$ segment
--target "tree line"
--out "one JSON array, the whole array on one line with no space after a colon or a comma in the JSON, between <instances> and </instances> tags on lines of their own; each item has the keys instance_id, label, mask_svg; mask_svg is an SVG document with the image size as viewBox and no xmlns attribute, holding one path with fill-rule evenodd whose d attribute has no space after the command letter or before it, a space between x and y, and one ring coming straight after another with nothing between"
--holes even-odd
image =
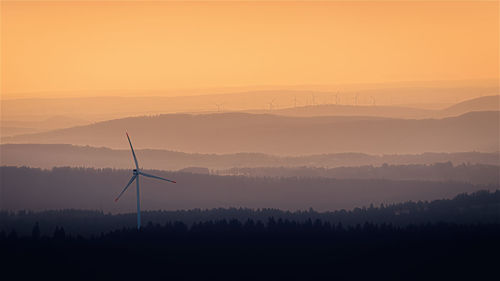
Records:
<instances>
[{"instance_id":1,"label":"tree line","mask_svg":"<svg viewBox=\"0 0 500 281\"><path fill-rule=\"evenodd\" d=\"M343 280L455 280L488 280L496 274L497 255L500 248L500 224L454 224L442 223L414 224L401 227L390 224L379 224L367 223L349 226L316 220L301 222L270 218L266 223L250 220L243 222L236 220L207 221L194 224L190 227L180 221L162 225L149 223L139 231L133 228L124 228L86 238L65 233L64 228L57 228L51 236L40 236L35 224L31 237L18 237L14 232L8 233L0 232L0 258L3 276L12 275L20 279L29 278L41 278L83 280L93 279L100 280L174 279L193 280L285 280L331 278Z\"/></svg>"},{"instance_id":2,"label":"tree line","mask_svg":"<svg viewBox=\"0 0 500 281\"><path fill-rule=\"evenodd\" d=\"M144 212L143 218L146 222L140 230L135 229L135 214L110 214L99 211L71 210L0 212L0 260L2 275L20 280L28 279L73 280L163 280L168 279L181 280L382 280L490 280L495 276L500 248L500 190L492 192L486 191L458 195L450 199L392 204L326 212L318 212L312 209L293 212L274 209L223 209ZM28 229L25 233L21 230L25 225Z\"/></svg>"},{"instance_id":3,"label":"tree line","mask_svg":"<svg viewBox=\"0 0 500 281\"><path fill-rule=\"evenodd\" d=\"M385 163L389 165L408 165L413 164L428 165L450 161L455 165L460 165L464 163L494 165L500 165L500 154L496 152L487 153L483 152L464 152L408 154L390 154L374 155L362 153L334 153L292 156L281 156L259 153L210 154L190 153L158 149L136 149L137 156L145 167L155 167L160 170L177 170L189 167L204 167L211 170L224 170L233 168L284 167L327 167L331 168L338 167L380 166ZM65 144L0 144L0 150L3 165L22 166L23 165L48 169L55 166L88 167L103 168L112 167L124 169L129 168L132 163L129 149L117 150L104 147L80 146Z\"/></svg>"},{"instance_id":4,"label":"tree line","mask_svg":"<svg viewBox=\"0 0 500 281\"><path fill-rule=\"evenodd\" d=\"M314 167L264 167L242 168L234 168L215 171L216 174L223 175L241 175L255 177L322 177L352 179L377 179L410 180L421 179L437 181L455 181L468 182L476 184L500 184L500 167L496 165L475 164L465 163L458 165L453 165L451 161L439 163L425 164L391 165L385 164L378 166L369 165L356 167L338 167L334 168Z\"/></svg>"},{"instance_id":5,"label":"tree line","mask_svg":"<svg viewBox=\"0 0 500 281\"><path fill-rule=\"evenodd\" d=\"M391 224L395 226L404 226L412 224L436 223L440 222L461 224L488 223L500 223L500 189L493 192L484 190L468 194L464 193L456 196L452 199L444 199L429 201L411 201L399 203L375 206L372 204L365 207L322 212L312 209L293 211L287 211L276 209L223 208L209 209L195 209L168 211L164 210L152 211L144 211L142 215L143 221L155 225L178 221L190 227L196 223L210 221L235 220L243 223L248 220L266 222L269 218L303 223L310 220L314 221L319 220L334 225L340 223L346 226L353 226L366 223L383 224ZM0 211L0 230L7 233L15 229L19 236L29 236L35 224L39 225L40 232L44 235L51 235L56 227L63 227L68 234L88 236L126 227L135 228L136 218L136 213L113 214L95 210L85 210L67 209L36 212L23 210L15 212L9 211Z\"/></svg>"},{"instance_id":6,"label":"tree line","mask_svg":"<svg viewBox=\"0 0 500 281\"><path fill-rule=\"evenodd\" d=\"M422 179L410 180L366 179L349 179L314 177L310 178L300 177L265 177L223 176L151 170L150 173L177 181L176 185L147 178L141 180L141 204L144 210L168 210L202 208L200 209L243 207L255 209L274 208L289 210L302 210L312 208L321 211L348 209L364 206L386 204L411 200L420 201L450 198L460 193L499 189L499 184L477 184L455 181L430 181ZM47 170L27 167L9 167L1 166L0 171L1 194L0 206L4 210L92 209L107 212L122 213L135 211L135 192L127 191L117 204L113 201L122 190L131 176L132 170L59 167Z\"/></svg>"}]
</instances>

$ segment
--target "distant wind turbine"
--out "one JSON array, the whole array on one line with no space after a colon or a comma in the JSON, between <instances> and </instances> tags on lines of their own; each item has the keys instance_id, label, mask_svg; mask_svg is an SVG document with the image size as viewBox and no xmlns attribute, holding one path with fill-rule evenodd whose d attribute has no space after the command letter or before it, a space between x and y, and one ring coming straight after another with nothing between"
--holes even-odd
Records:
<instances>
[{"instance_id":1,"label":"distant wind turbine","mask_svg":"<svg viewBox=\"0 0 500 281\"><path fill-rule=\"evenodd\" d=\"M335 102L335 105L339 104L338 103L338 94L333 94L335 95L332 95L332 105L334 100ZM336 98L334 99L333 98L334 96Z\"/></svg>"},{"instance_id":2,"label":"distant wind turbine","mask_svg":"<svg viewBox=\"0 0 500 281\"><path fill-rule=\"evenodd\" d=\"M269 104L268 102L269 106L269 110L272 111L273 109L273 107L275 99L276 98L272 99L272 100Z\"/></svg>"},{"instance_id":3,"label":"distant wind turbine","mask_svg":"<svg viewBox=\"0 0 500 281\"><path fill-rule=\"evenodd\" d=\"M158 179L166 181L173 183L176 183L176 181L171 180L164 178L152 175L142 172L139 168L135 153L129 137L128 133L126 133L131 149L135 164L136 168L137 169L133 169L133 175L128 183L122 191L115 200L116 203L122 195L132 183L135 179L137 188L136 187L137 193L137 228L140 229L141 223L140 200L140 196L139 177L140 175L144 176Z\"/></svg>"}]
</instances>

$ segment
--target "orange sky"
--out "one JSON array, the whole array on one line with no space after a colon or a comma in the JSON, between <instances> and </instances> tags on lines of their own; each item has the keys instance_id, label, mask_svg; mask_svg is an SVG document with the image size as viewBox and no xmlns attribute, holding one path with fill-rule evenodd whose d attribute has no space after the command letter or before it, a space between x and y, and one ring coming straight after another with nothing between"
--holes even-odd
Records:
<instances>
[{"instance_id":1,"label":"orange sky","mask_svg":"<svg viewBox=\"0 0 500 281\"><path fill-rule=\"evenodd\" d=\"M189 88L265 85L330 84L345 83L499 78L499 2L253 2L15 2L2 2L1 17L1 96L12 98L18 93L35 92L90 91L123 90L162 90Z\"/></svg>"}]
</instances>

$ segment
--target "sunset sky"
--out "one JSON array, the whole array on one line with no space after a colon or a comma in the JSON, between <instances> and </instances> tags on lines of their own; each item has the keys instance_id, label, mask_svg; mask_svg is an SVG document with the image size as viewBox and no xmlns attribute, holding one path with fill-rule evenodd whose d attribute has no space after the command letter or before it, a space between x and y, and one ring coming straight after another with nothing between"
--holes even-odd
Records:
<instances>
[{"instance_id":1,"label":"sunset sky","mask_svg":"<svg viewBox=\"0 0 500 281\"><path fill-rule=\"evenodd\" d=\"M3 98L14 98L21 93L40 93L40 97L60 92L84 92L89 95L94 91L126 90L131 91L240 86L362 83L404 81L495 79L499 77L499 2L252 2L62 2L36 2L8 1L1 4L1 89Z\"/></svg>"}]
</instances>

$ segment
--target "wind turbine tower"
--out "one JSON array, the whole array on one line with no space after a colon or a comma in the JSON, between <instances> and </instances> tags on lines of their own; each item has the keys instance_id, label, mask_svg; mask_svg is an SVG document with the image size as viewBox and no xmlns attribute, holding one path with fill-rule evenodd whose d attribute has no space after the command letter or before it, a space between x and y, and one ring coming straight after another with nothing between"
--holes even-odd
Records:
<instances>
[{"instance_id":1,"label":"wind turbine tower","mask_svg":"<svg viewBox=\"0 0 500 281\"><path fill-rule=\"evenodd\" d=\"M338 103L338 94L334 94L333 96L332 94L332 98L334 95L335 99L335 105L339 104Z\"/></svg>"},{"instance_id":2,"label":"wind turbine tower","mask_svg":"<svg viewBox=\"0 0 500 281\"><path fill-rule=\"evenodd\" d=\"M133 158L135 163L136 169L133 169L133 174L129 182L115 200L116 203L119 200L122 195L133 182L136 181L137 205L137 227L139 230L141 226L141 222L140 199L140 192L139 177L142 176L149 177L162 180L173 183L176 183L176 181L171 180L142 172L139 168L137 159L132 145L129 136L127 132L126 134L127 138L130 145Z\"/></svg>"}]
</instances>

